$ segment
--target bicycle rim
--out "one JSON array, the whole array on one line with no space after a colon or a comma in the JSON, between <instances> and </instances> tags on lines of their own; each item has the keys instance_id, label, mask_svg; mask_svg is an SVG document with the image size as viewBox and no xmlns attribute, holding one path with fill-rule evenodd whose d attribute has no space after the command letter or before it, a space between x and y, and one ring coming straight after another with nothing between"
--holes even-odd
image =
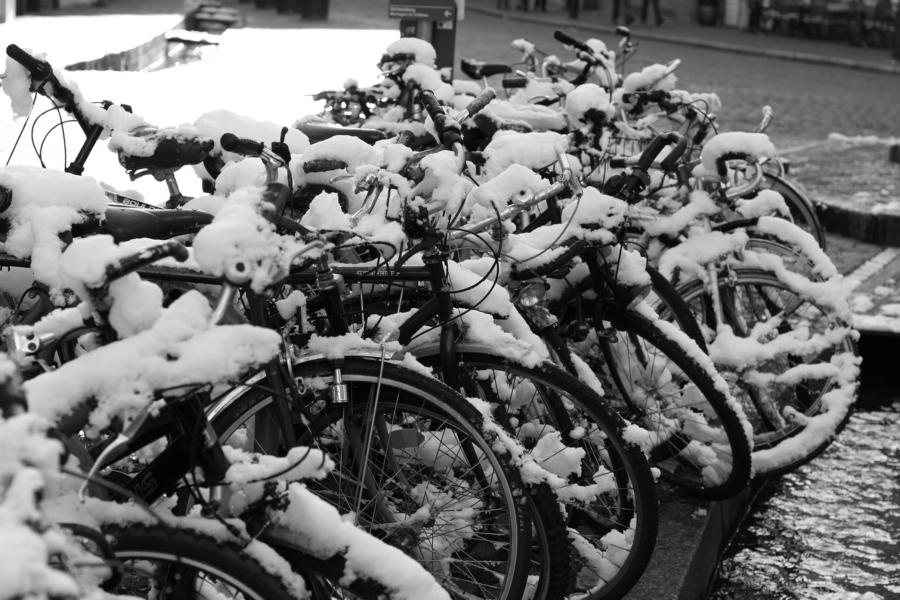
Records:
<instances>
[{"instance_id":1,"label":"bicycle rim","mask_svg":"<svg viewBox=\"0 0 900 600\"><path fill-rule=\"evenodd\" d=\"M601 484L603 491L595 500L586 503L572 498L566 502L567 523L574 541L568 566L572 571L574 588L568 591L594 600L619 597L630 589L644 571L655 543L658 520L655 488L649 466L638 448L625 442L621 435L624 423L602 405L602 400L590 388L555 365L545 364L530 368L485 353L461 351L456 358L469 385L466 393L476 393L497 406L497 421L515 434L526 447L544 446L537 453L544 468L581 485ZM578 474L565 472L571 468L571 449L585 453L578 463ZM558 488L557 493L565 495L567 490Z\"/></svg>"},{"instance_id":2,"label":"bicycle rim","mask_svg":"<svg viewBox=\"0 0 900 600\"><path fill-rule=\"evenodd\" d=\"M783 350L763 356L738 368L727 354L718 359L715 345L712 355L735 395L741 402L754 431L754 448L758 450L772 449L805 430L808 419L829 410L827 395L849 382L842 380L844 371L839 367L855 360L856 350L849 326L816 302L801 297L768 272L756 269L737 268L719 281L725 323L738 338L774 347L794 335L798 336L799 344L788 344ZM710 335L714 336L717 328L711 299L702 283L694 280L680 289L681 293ZM809 461L827 447L849 418L848 410L817 443L805 444L802 452L794 450L795 457L769 472L783 473Z\"/></svg>"},{"instance_id":3,"label":"bicycle rim","mask_svg":"<svg viewBox=\"0 0 900 600\"><path fill-rule=\"evenodd\" d=\"M602 362L590 343L581 346L587 358L611 379L606 398L626 417L642 427L643 444L650 449L650 459L661 471L664 478L704 498L715 499L730 497L743 489L749 480L751 471L750 442L740 411L717 378L701 361L703 355L698 348L686 348L687 338L678 341L652 320L616 306L610 306L606 312L606 323L595 332Z\"/></svg>"},{"instance_id":4,"label":"bicycle rim","mask_svg":"<svg viewBox=\"0 0 900 600\"><path fill-rule=\"evenodd\" d=\"M416 558L454 598L517 598L525 584L529 531L529 521L517 475L497 457L474 419L474 409L451 390L410 371L377 361L345 359L342 371L348 394L346 405L332 404L330 397L334 368L325 361L296 364L293 370L310 419L306 424L296 423L297 442L322 449L337 465L323 481L307 482L309 488L355 519L358 526ZM241 415L223 413L213 422L225 443L259 452L282 453L277 419L270 394L256 393L257 398L236 404Z\"/></svg>"}]
</instances>

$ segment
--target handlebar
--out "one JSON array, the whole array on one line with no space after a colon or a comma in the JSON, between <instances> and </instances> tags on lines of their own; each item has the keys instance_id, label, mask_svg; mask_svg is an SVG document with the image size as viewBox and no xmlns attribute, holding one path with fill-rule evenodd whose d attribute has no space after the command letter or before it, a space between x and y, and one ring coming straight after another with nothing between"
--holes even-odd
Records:
<instances>
[{"instance_id":1,"label":"handlebar","mask_svg":"<svg viewBox=\"0 0 900 600\"><path fill-rule=\"evenodd\" d=\"M512 218L527 209L553 198L567 190L571 190L575 194L579 196L582 192L581 183L571 169L565 153L558 153L558 160L564 169L557 181L545 189L529 198L514 200L514 203L506 207L496 215L450 232L447 237L449 241L460 240L469 235L480 233L488 230L498 223Z\"/></svg>"},{"instance_id":2,"label":"handlebar","mask_svg":"<svg viewBox=\"0 0 900 600\"><path fill-rule=\"evenodd\" d=\"M263 143L246 138L242 138L230 133L224 133L220 139L220 144L223 150L248 156L260 156L263 152L265 148Z\"/></svg>"},{"instance_id":3,"label":"handlebar","mask_svg":"<svg viewBox=\"0 0 900 600\"><path fill-rule=\"evenodd\" d=\"M592 55L594 54L593 50L584 42L574 38L559 30L554 31L554 38L563 44Z\"/></svg>"},{"instance_id":4,"label":"handlebar","mask_svg":"<svg viewBox=\"0 0 900 600\"><path fill-rule=\"evenodd\" d=\"M464 121L465 119L478 113L486 107L496 96L496 92L492 87L488 87L483 90L479 96L469 103L456 119L458 121Z\"/></svg>"},{"instance_id":5,"label":"handlebar","mask_svg":"<svg viewBox=\"0 0 900 600\"><path fill-rule=\"evenodd\" d=\"M61 84L55 75L49 62L36 58L15 44L11 44L6 47L6 52L9 57L18 62L28 71L32 81L31 90L47 96L52 96L64 109L73 114L79 124L85 132L89 131L92 124L76 105L74 92ZM43 89L46 83L52 84L50 90Z\"/></svg>"},{"instance_id":6,"label":"handlebar","mask_svg":"<svg viewBox=\"0 0 900 600\"><path fill-rule=\"evenodd\" d=\"M649 170L660 153L666 146L672 145L672 149L659 165L660 170L671 171L683 154L687 146L687 141L683 136L675 132L669 132L656 136L646 147L629 173L621 173L609 177L603 185L602 193L612 196L617 197L631 203L638 202L640 193L650 184ZM623 167L628 164L628 160L615 159L610 161L610 165L614 167Z\"/></svg>"},{"instance_id":7,"label":"handlebar","mask_svg":"<svg viewBox=\"0 0 900 600\"><path fill-rule=\"evenodd\" d=\"M52 68L48 61L40 60L36 58L15 44L11 44L7 46L6 52L8 56L19 63L28 70L32 78L37 80L42 81L52 75Z\"/></svg>"},{"instance_id":8,"label":"handlebar","mask_svg":"<svg viewBox=\"0 0 900 600\"><path fill-rule=\"evenodd\" d=\"M764 175L764 171L759 161L747 156L747 160L753 165L755 171L753 179L743 184L738 185L732 188L724 190L724 196L727 201L732 201L742 197L751 192L758 190L763 179Z\"/></svg>"},{"instance_id":9,"label":"handlebar","mask_svg":"<svg viewBox=\"0 0 900 600\"><path fill-rule=\"evenodd\" d=\"M752 162L756 162L753 156L743 152L739 152L733 151L724 153L716 159L716 167L718 175L722 178L725 178L727 174L727 161L732 160L742 160Z\"/></svg>"},{"instance_id":10,"label":"handlebar","mask_svg":"<svg viewBox=\"0 0 900 600\"><path fill-rule=\"evenodd\" d=\"M684 152L687 143L684 137L676 132L670 132L656 136L644 150L641 155L635 168L639 169L645 172L650 169L655 159L666 146L673 145L673 148L660 165L661 169L666 171L671 169Z\"/></svg>"},{"instance_id":11,"label":"handlebar","mask_svg":"<svg viewBox=\"0 0 900 600\"><path fill-rule=\"evenodd\" d=\"M756 131L758 133L762 133L768 128L772 121L774 117L774 111L770 105L765 105L762 109L762 119Z\"/></svg>"},{"instance_id":12,"label":"handlebar","mask_svg":"<svg viewBox=\"0 0 900 600\"><path fill-rule=\"evenodd\" d=\"M650 91L641 91L626 93L622 94L622 102L628 104L639 101L644 101L650 103L657 103L669 101L671 95L667 91L661 90L652 90Z\"/></svg>"},{"instance_id":13,"label":"handlebar","mask_svg":"<svg viewBox=\"0 0 900 600\"><path fill-rule=\"evenodd\" d=\"M171 257L180 262L187 260L189 253L188 249L178 241L168 240L159 244L144 249L134 254L127 256L107 265L105 272L105 280L102 285L92 288L96 290L100 289L110 282L166 257Z\"/></svg>"},{"instance_id":14,"label":"handlebar","mask_svg":"<svg viewBox=\"0 0 900 600\"><path fill-rule=\"evenodd\" d=\"M426 110L434 123L435 128L438 134L438 141L448 149L457 143L462 143L461 128L458 122L454 119L448 116L432 91L426 90L422 90L419 96Z\"/></svg>"}]
</instances>

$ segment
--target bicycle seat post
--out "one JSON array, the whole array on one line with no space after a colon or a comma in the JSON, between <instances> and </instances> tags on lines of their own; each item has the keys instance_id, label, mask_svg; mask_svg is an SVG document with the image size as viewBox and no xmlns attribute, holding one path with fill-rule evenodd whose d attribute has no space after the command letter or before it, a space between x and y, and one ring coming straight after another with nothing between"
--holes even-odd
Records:
<instances>
[{"instance_id":1,"label":"bicycle seat post","mask_svg":"<svg viewBox=\"0 0 900 600\"><path fill-rule=\"evenodd\" d=\"M180 206L186 201L186 197L181 193L176 179L174 175L174 170L170 169L165 169L160 173L167 186L169 193L169 198L165 204L166 208L172 209ZM154 172L154 176L159 180L159 176Z\"/></svg>"}]
</instances>

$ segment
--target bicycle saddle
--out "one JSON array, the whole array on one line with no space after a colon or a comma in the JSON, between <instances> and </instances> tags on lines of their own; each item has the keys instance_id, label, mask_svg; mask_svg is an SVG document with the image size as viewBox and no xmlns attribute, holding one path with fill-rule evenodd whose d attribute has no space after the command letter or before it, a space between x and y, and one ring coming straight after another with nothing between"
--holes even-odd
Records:
<instances>
[{"instance_id":1,"label":"bicycle saddle","mask_svg":"<svg viewBox=\"0 0 900 600\"><path fill-rule=\"evenodd\" d=\"M487 63L472 59L462 59L460 64L463 72L472 79L480 79L484 77L512 72L511 66L497 63Z\"/></svg>"},{"instance_id":2,"label":"bicycle saddle","mask_svg":"<svg viewBox=\"0 0 900 600\"><path fill-rule=\"evenodd\" d=\"M203 161L214 146L214 140L200 135L187 135L181 132L151 128L141 128L128 133L131 137L138 138L139 143L134 144L134 148L121 148L118 152L120 164L128 171L166 169L176 169L183 166L196 164ZM146 152L146 145L153 145L153 152L148 156L140 154Z\"/></svg>"},{"instance_id":3,"label":"bicycle saddle","mask_svg":"<svg viewBox=\"0 0 900 600\"><path fill-rule=\"evenodd\" d=\"M100 233L111 234L117 243L136 238L168 239L173 237L195 233L214 219L212 214L200 211L181 209L147 209L124 205L109 204L102 221L93 218L72 227L73 236L82 236Z\"/></svg>"},{"instance_id":4,"label":"bicycle saddle","mask_svg":"<svg viewBox=\"0 0 900 600\"><path fill-rule=\"evenodd\" d=\"M375 129L345 127L322 123L312 122L300 125L298 129L307 136L311 144L339 135L346 135L356 137L371 145L380 140L385 139L385 135L382 131Z\"/></svg>"}]
</instances>

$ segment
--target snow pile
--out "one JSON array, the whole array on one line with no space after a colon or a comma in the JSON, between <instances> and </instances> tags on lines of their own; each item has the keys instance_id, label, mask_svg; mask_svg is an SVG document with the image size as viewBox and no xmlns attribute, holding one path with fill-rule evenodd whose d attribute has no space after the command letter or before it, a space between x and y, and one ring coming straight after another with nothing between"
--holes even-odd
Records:
<instances>
[{"instance_id":1,"label":"snow pile","mask_svg":"<svg viewBox=\"0 0 900 600\"><path fill-rule=\"evenodd\" d=\"M0 217L9 222L10 228L2 248L6 252L20 258L31 258L31 266L38 280L57 290L60 284L57 274L57 265L64 246L60 235L70 231L72 226L91 218L101 219L106 210L107 200L104 189L91 177L81 177L47 169L21 166L0 167L0 185L12 191L12 204Z\"/></svg>"}]
</instances>

